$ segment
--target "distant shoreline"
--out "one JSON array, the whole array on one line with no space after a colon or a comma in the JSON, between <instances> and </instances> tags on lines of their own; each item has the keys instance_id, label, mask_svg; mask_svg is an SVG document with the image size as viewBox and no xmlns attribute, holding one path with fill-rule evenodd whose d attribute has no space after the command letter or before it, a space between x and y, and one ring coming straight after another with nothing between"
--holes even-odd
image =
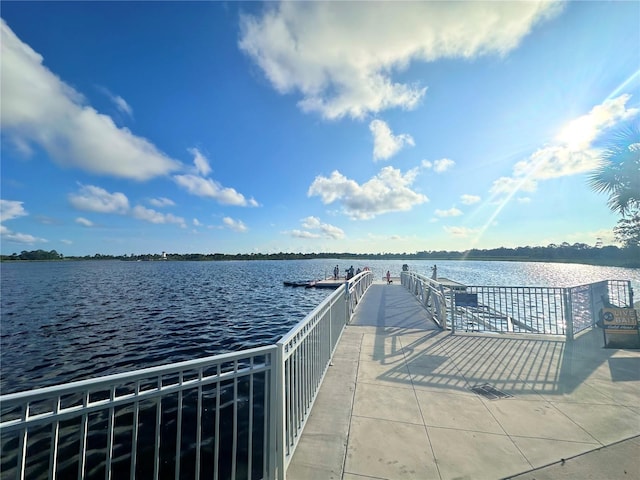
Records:
<instances>
[{"instance_id":1,"label":"distant shoreline","mask_svg":"<svg viewBox=\"0 0 640 480\"><path fill-rule=\"evenodd\" d=\"M160 254L124 255L119 256L98 254L91 256L66 256L53 250L49 252L42 250L0 256L0 262L45 261L77 261L84 260L99 261L103 260L138 261L233 261L272 260L348 260L364 261L368 260L417 261L497 261L551 263L567 263L628 268L640 268L640 248L633 247L629 248L607 247L598 248L583 246L568 246L533 247L522 247L515 249L474 250L463 252L422 252L397 254L393 253L377 254L359 254L344 252L322 253L286 253L282 252L271 254L254 253L250 254L224 254L220 253L206 254L186 254L164 253Z\"/></svg>"}]
</instances>

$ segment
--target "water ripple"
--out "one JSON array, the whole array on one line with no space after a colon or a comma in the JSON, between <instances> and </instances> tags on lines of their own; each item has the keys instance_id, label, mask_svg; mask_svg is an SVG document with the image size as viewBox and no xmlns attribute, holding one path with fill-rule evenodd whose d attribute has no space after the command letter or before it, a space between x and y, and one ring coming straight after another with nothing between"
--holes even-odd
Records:
<instances>
[{"instance_id":1,"label":"water ripple","mask_svg":"<svg viewBox=\"0 0 640 480\"><path fill-rule=\"evenodd\" d=\"M333 270L336 260L301 261L209 262L120 262L116 261L3 263L1 273L0 374L0 392L7 393L216 354L273 343L320 303L332 291L284 287L282 281L322 278ZM608 278L631 279L638 290L639 270L550 264L514 264L507 262L442 262L438 264L440 275L471 284L493 284L565 286L577 285ZM373 261L354 266L370 266L378 279L389 269L397 275L403 262ZM416 262L411 269L430 276L431 262Z\"/></svg>"}]
</instances>

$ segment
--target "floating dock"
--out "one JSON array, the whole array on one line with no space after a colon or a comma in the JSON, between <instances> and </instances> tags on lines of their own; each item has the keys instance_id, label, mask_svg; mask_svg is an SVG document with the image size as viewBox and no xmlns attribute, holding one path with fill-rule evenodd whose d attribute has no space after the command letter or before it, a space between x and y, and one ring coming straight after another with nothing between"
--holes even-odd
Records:
<instances>
[{"instance_id":1,"label":"floating dock","mask_svg":"<svg viewBox=\"0 0 640 480\"><path fill-rule=\"evenodd\" d=\"M345 284L347 281L344 277L338 278L340 279L328 278L321 280L297 281L283 281L284 286L295 287L315 288L319 288L336 289Z\"/></svg>"},{"instance_id":2,"label":"floating dock","mask_svg":"<svg viewBox=\"0 0 640 480\"><path fill-rule=\"evenodd\" d=\"M445 287L453 291L459 292L463 292L466 291L466 285L460 283L449 279L444 277L439 277L436 281Z\"/></svg>"}]
</instances>

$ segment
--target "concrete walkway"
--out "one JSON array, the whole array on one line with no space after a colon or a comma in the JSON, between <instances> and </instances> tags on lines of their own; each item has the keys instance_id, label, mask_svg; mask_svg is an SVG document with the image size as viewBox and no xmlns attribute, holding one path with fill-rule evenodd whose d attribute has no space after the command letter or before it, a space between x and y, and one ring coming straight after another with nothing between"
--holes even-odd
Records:
<instances>
[{"instance_id":1,"label":"concrete walkway","mask_svg":"<svg viewBox=\"0 0 640 480\"><path fill-rule=\"evenodd\" d=\"M365 295L351 324L346 329L286 475L289 480L440 479L497 479L501 478L536 479L640 479L640 350L604 349L601 330L583 334L570 344L556 337L498 335L442 332L427 318L425 310L403 286L374 284ZM479 384L488 384L511 397L490 400L469 390Z\"/></svg>"}]
</instances>

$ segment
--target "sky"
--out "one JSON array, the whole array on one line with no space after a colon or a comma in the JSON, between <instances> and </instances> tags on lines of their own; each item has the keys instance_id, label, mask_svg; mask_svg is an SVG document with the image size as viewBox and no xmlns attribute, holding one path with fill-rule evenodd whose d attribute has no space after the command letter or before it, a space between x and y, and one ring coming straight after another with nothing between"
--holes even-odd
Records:
<instances>
[{"instance_id":1,"label":"sky","mask_svg":"<svg viewBox=\"0 0 640 480\"><path fill-rule=\"evenodd\" d=\"M263 253L296 252L408 253L421 251L483 249L568 243L615 244L612 231L620 217L608 209L606 195L594 192L587 184L608 134L640 117L640 2L365 2L1 2L1 110L0 253L7 255L36 249L55 250L67 256L167 253Z\"/></svg>"}]
</instances>

